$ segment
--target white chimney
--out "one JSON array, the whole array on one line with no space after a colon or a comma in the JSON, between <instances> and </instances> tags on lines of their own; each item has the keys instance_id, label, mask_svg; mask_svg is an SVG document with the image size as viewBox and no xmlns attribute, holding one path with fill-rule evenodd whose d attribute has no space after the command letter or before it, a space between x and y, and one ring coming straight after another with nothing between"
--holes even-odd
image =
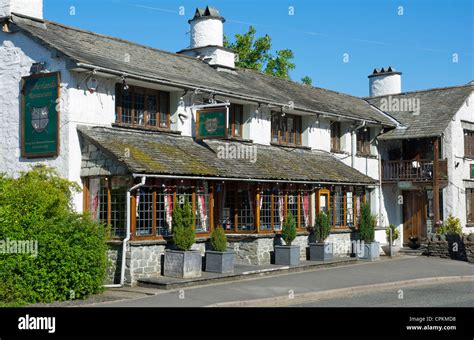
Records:
<instances>
[{"instance_id":1,"label":"white chimney","mask_svg":"<svg viewBox=\"0 0 474 340\"><path fill-rule=\"evenodd\" d=\"M368 76L369 80L369 97L379 96L393 94L397 94L401 92L401 74L403 73L397 71L393 68L389 66L387 69L382 68L380 69L374 69L373 73Z\"/></svg>"},{"instance_id":2,"label":"white chimney","mask_svg":"<svg viewBox=\"0 0 474 340\"><path fill-rule=\"evenodd\" d=\"M234 55L233 51L223 47L223 24L225 20L219 13L218 9L208 6L204 9L197 8L193 19L189 20L190 28L190 47L178 52L179 53L198 58L212 66L217 67L229 68L231 69L235 68Z\"/></svg>"},{"instance_id":3,"label":"white chimney","mask_svg":"<svg viewBox=\"0 0 474 340\"><path fill-rule=\"evenodd\" d=\"M11 13L21 14L24 15L41 19L43 19L43 0L0 0L0 17L7 17L11 15Z\"/></svg>"}]
</instances>

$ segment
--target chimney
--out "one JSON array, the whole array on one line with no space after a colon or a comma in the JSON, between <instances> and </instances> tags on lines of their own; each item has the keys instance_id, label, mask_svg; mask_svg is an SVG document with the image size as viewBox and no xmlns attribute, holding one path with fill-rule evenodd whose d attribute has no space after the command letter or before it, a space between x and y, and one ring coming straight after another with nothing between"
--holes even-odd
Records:
<instances>
[{"instance_id":1,"label":"chimney","mask_svg":"<svg viewBox=\"0 0 474 340\"><path fill-rule=\"evenodd\" d=\"M393 94L397 94L401 92L401 74L403 73L397 71L390 66L388 68L374 69L373 73L368 76L369 80L369 97L379 96Z\"/></svg>"},{"instance_id":2,"label":"chimney","mask_svg":"<svg viewBox=\"0 0 474 340\"><path fill-rule=\"evenodd\" d=\"M235 65L234 60L235 56L233 51L223 47L223 24L225 20L220 14L218 10L212 7L208 6L204 9L197 8L194 17L187 22L190 24L190 47L178 52L179 53L198 58L204 62L214 67L219 68L234 69Z\"/></svg>"},{"instance_id":3,"label":"chimney","mask_svg":"<svg viewBox=\"0 0 474 340\"><path fill-rule=\"evenodd\" d=\"M0 0L0 17L7 17L11 15L11 13L21 14L24 15L40 19L43 19L43 0Z\"/></svg>"}]
</instances>

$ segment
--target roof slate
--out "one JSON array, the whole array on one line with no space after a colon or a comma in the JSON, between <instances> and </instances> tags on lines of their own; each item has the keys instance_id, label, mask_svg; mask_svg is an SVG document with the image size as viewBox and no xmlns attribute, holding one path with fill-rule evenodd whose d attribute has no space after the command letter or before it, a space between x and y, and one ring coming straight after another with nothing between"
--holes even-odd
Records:
<instances>
[{"instance_id":1,"label":"roof slate","mask_svg":"<svg viewBox=\"0 0 474 340\"><path fill-rule=\"evenodd\" d=\"M107 153L112 155L133 173L234 178L264 180L275 180L300 181L328 183L375 184L375 180L361 173L347 165L329 153L321 151L312 151L304 149L261 145L237 141L210 140L196 141L191 137L159 132L147 132L121 128L95 127L78 126L79 133ZM245 146L256 146L256 162L244 157L231 159L218 157L218 152L227 145L229 149Z\"/></svg>"},{"instance_id":2,"label":"roof slate","mask_svg":"<svg viewBox=\"0 0 474 340\"><path fill-rule=\"evenodd\" d=\"M11 21L22 31L49 47L59 51L76 63L83 63L105 68L131 75L139 76L161 81L167 81L177 83L196 88L204 88L226 93L230 96L234 94L268 102L283 104L294 103L295 108L312 112L319 112L346 116L350 118L361 119L389 126L395 126L394 120L370 106L364 99L320 88L304 85L287 80L267 75L257 71L237 68L235 72L219 71L199 60L188 56L167 52L115 38L109 37L92 32L81 30L45 20L34 19L21 15L14 14Z\"/></svg>"},{"instance_id":3,"label":"roof slate","mask_svg":"<svg viewBox=\"0 0 474 340\"><path fill-rule=\"evenodd\" d=\"M387 104L391 100L398 100L399 104L403 100L409 102L416 103L419 99L419 114L413 114L417 112L384 110L392 116L398 121L402 123L405 128L401 129L394 129L378 137L380 140L422 138L440 136L444 131L453 117L461 107L466 99L474 90L474 85L471 83L465 85L452 87L430 89L421 91L409 92L399 94L367 98L368 102L383 110L383 104ZM472 119L474 121L474 112Z\"/></svg>"}]
</instances>

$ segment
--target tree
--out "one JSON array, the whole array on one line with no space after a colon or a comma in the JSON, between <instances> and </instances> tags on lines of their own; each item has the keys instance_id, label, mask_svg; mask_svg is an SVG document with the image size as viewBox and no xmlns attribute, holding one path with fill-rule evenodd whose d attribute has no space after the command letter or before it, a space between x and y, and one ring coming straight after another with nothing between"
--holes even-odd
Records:
<instances>
[{"instance_id":1,"label":"tree","mask_svg":"<svg viewBox=\"0 0 474 340\"><path fill-rule=\"evenodd\" d=\"M250 26L248 31L244 34L235 34L235 42L231 43L226 36L224 39L224 47L232 49L237 55L236 66L243 68L251 69L264 72L267 74L286 79L289 79L289 71L295 69L295 64L291 61L294 57L293 52L289 49L278 50L275 55L270 54L271 44L271 37L267 35L256 38L256 31L254 27Z\"/></svg>"},{"instance_id":2,"label":"tree","mask_svg":"<svg viewBox=\"0 0 474 340\"><path fill-rule=\"evenodd\" d=\"M301 78L301 82L305 85L312 86L312 78L308 76L303 76L305 77Z\"/></svg>"}]
</instances>

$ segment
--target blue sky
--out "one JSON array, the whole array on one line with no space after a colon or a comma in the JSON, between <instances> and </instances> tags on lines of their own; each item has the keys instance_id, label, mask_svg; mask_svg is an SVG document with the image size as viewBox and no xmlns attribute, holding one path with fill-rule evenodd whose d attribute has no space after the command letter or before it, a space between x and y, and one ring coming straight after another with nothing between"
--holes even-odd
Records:
<instances>
[{"instance_id":1,"label":"blue sky","mask_svg":"<svg viewBox=\"0 0 474 340\"><path fill-rule=\"evenodd\" d=\"M306 74L313 78L313 85L359 96L368 96L368 76L374 68L391 65L402 72L402 90L407 91L464 84L474 79L474 37L474 8L472 0L359 0L272 0L225 0L202 1L178 0L44 0L44 15L46 19L112 36L118 37L165 50L174 52L189 46L188 21L193 15L196 7L211 5L218 8L227 21L224 27L225 33L232 38L234 34L246 32L250 23L255 26L258 35L269 34L272 38L274 50L286 48L292 49L295 55L296 69L291 72L291 79L298 81ZM185 15L179 15L179 6L184 7ZM293 15L289 15L291 5L293 9ZM343 59L348 56L348 63Z\"/></svg>"}]
</instances>

